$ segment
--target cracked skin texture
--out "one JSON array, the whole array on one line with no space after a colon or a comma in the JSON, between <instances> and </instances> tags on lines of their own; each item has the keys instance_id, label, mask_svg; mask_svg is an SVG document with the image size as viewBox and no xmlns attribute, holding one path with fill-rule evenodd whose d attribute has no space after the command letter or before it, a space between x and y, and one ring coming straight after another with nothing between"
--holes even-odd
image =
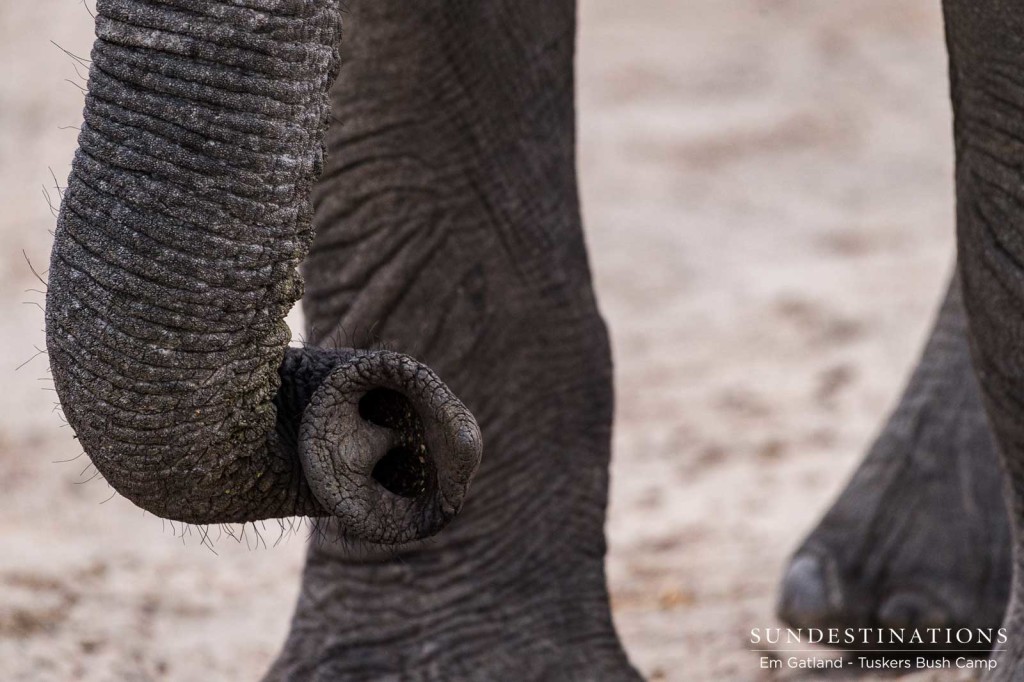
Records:
<instances>
[{"instance_id":1,"label":"cracked skin texture","mask_svg":"<svg viewBox=\"0 0 1024 682\"><path fill-rule=\"evenodd\" d=\"M55 240L47 305L48 346L67 415L97 467L124 496L163 516L199 523L248 520L286 514L327 515L331 529L370 541L398 542L437 531L461 505L462 511L436 539L384 548L331 542L312 544L291 632L267 679L637 679L612 626L603 564L612 407L610 349L591 285L576 190L573 82L575 3L445 2L355 4L344 68L328 100L327 91L338 69L339 6L325 0L250 0L243 2L100 0L86 117ZM418 450L425 444L432 476L420 491L416 464L384 477L398 493L368 482L384 458L367 457L365 448ZM400 393L416 413L393 428L357 418L366 396L381 388ZM288 350L283 315L303 291L295 267L302 261L308 289L304 299L312 347ZM483 438L488 445L470 496L465 494ZM377 342L402 352L365 351ZM315 206L316 240L308 226Z\"/></svg>"},{"instance_id":2,"label":"cracked skin texture","mask_svg":"<svg viewBox=\"0 0 1024 682\"><path fill-rule=\"evenodd\" d=\"M303 291L297 268L312 240L310 190L322 167L329 87L338 71L339 8L332 2L205 3L102 0L99 4L84 121L55 237L46 301L47 341L56 387L68 419L96 467L123 496L163 518L203 524L299 515L345 518L344 534L372 541L406 540L438 532L458 510L480 457L481 441L472 416L435 374L400 353L312 347L289 348L284 316ZM350 390L369 390L381 382L411 395L426 428L435 477L415 500L397 497L372 481L371 471L334 458L381 458L385 441L355 443L368 425L356 414L330 436L354 439L326 453L312 438L338 426L316 424L316 418L339 419L320 390L337 402ZM302 452L309 443L317 455Z\"/></svg>"}]
</instances>

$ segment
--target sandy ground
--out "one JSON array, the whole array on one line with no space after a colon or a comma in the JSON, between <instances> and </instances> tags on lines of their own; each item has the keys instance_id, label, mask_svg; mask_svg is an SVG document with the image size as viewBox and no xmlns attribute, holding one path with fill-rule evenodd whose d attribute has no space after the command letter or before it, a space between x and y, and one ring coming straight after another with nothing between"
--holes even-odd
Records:
<instances>
[{"instance_id":1,"label":"sandy ground","mask_svg":"<svg viewBox=\"0 0 1024 682\"><path fill-rule=\"evenodd\" d=\"M777 680L759 670L746 636L748 628L771 626L774 587L785 558L839 490L891 404L920 345L953 255L950 123L938 2L930 0L694 0L582 0L579 88L583 200L600 299L612 330L617 364L618 407L611 509L609 572L616 620L634 662L652 680ZM78 0L0 1L0 303L6 321L0 335L0 680L256 681L283 639L298 584L304 541L268 530L266 549L249 528L244 538L214 537L215 552L112 494L84 460L74 442L55 416L44 356L28 361L43 342L39 287L21 253L45 270L53 221L41 188L66 175L78 125L82 103L74 63L49 41L84 55L91 41L92 22Z\"/></svg>"}]
</instances>

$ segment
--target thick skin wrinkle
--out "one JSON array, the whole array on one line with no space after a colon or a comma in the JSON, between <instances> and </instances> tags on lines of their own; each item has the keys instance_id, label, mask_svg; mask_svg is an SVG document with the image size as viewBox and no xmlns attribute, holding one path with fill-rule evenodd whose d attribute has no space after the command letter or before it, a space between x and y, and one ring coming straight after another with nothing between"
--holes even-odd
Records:
<instances>
[{"instance_id":1,"label":"thick skin wrinkle","mask_svg":"<svg viewBox=\"0 0 1024 682\"><path fill-rule=\"evenodd\" d=\"M576 185L573 86L575 7L571 0L426 0L418 3L358 0L348 4L341 73L334 88L325 172L314 192L316 239L303 269L308 284L304 304L311 340L325 346L331 338L357 347L377 342L423 359L445 379L478 419L487 449L464 509L443 534L387 553L358 551L331 542L311 545L291 634L267 680L637 680L612 627L603 563L612 405L611 364L607 335L593 295L580 220Z\"/></svg>"},{"instance_id":2,"label":"thick skin wrinkle","mask_svg":"<svg viewBox=\"0 0 1024 682\"><path fill-rule=\"evenodd\" d=\"M1009 524L1002 493L1002 479L996 450L971 362L959 278L954 275L921 358L897 406L844 492L796 553L787 568L779 598L779 616L793 627L994 628L1000 626L1009 596L1011 566Z\"/></svg>"},{"instance_id":3,"label":"thick skin wrinkle","mask_svg":"<svg viewBox=\"0 0 1024 682\"><path fill-rule=\"evenodd\" d=\"M1024 151L1024 4L994 0L945 0L944 9L954 118L958 251L965 308L968 314L970 347L990 421L999 445L1007 478L1013 546L1013 587L1005 621L1009 639L996 667L985 680L1024 680L1024 237L1024 184L1021 171Z\"/></svg>"},{"instance_id":4,"label":"thick skin wrinkle","mask_svg":"<svg viewBox=\"0 0 1024 682\"><path fill-rule=\"evenodd\" d=\"M47 342L55 381L65 414L95 466L118 492L158 516L195 523L238 522L294 515L335 515L345 535L373 541L403 541L435 533L458 511L480 456L480 437L473 418L434 373L406 356L391 352L287 347L290 334L283 318L303 290L297 268L312 241L310 191L323 166L323 138L329 112L328 91L338 69L339 9L335 0L252 0L243 3L188 0L100 0L82 132L55 234L47 299ZM410 405L406 421L390 426L371 423L355 409L366 392L387 387ZM415 472L421 485L400 495L384 483ZM417 447L414 458L393 454L395 442Z\"/></svg>"}]
</instances>

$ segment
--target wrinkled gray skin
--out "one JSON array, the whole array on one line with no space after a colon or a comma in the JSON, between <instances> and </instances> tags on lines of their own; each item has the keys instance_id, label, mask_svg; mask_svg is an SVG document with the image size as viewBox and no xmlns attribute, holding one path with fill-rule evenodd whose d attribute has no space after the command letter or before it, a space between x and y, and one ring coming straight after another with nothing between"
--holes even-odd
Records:
<instances>
[{"instance_id":1,"label":"wrinkled gray skin","mask_svg":"<svg viewBox=\"0 0 1024 682\"><path fill-rule=\"evenodd\" d=\"M1004 611L1009 640L986 680L1024 680L1024 185L1021 174L1024 148L1024 5L1000 0L944 0L944 9L954 121L958 271L920 364L899 407L848 489L790 563L780 597L780 614L793 624L993 626ZM992 460L1000 460L1010 517L996 502L1000 481ZM971 358L977 379L972 378L966 358Z\"/></svg>"},{"instance_id":2,"label":"wrinkled gray skin","mask_svg":"<svg viewBox=\"0 0 1024 682\"><path fill-rule=\"evenodd\" d=\"M609 346L591 287L576 192L573 88L574 1L385 0L348 2L342 44L337 0L100 0L84 123L56 234L47 301L47 339L56 386L67 417L95 465L118 491L155 515L194 523L235 522L294 515L326 518L328 541L311 544L291 633L267 680L637 679L611 625L603 566L612 394ZM290 349L282 317L304 289L295 267L303 263L308 346Z\"/></svg>"},{"instance_id":3,"label":"wrinkled gray skin","mask_svg":"<svg viewBox=\"0 0 1024 682\"><path fill-rule=\"evenodd\" d=\"M289 515L334 516L348 536L376 542L400 542L435 533L457 513L480 458L481 437L472 415L431 370L398 353L320 346L286 349L289 333L282 319L302 289L296 268L311 242L309 190L322 168L322 138L328 114L327 90L337 71L338 14L336 8L316 3L269 2L280 9L266 14L233 5L184 1L168 4L112 0L101 2L83 127L54 243L46 309L47 341L56 385L66 416L98 470L120 493L156 515L193 523L242 522Z\"/></svg>"},{"instance_id":4,"label":"wrinkled gray skin","mask_svg":"<svg viewBox=\"0 0 1024 682\"><path fill-rule=\"evenodd\" d=\"M944 4L954 118L958 250L971 352L981 387L985 407L1001 452L1010 512L1013 573L1011 595L1005 619L1010 639L995 671L987 676L987 680L1018 680L1024 678L1024 429L1024 211L1024 190L1020 170L1024 152L1024 88L1019 77L1024 63L1024 5L993 0L945 0Z\"/></svg>"},{"instance_id":5,"label":"wrinkled gray skin","mask_svg":"<svg viewBox=\"0 0 1024 682\"><path fill-rule=\"evenodd\" d=\"M339 62L340 12L334 0L100 0L85 121L55 240L47 305L47 337L54 377L68 419L100 472L126 497L160 516L194 523L235 522L294 515L323 518L339 541L312 544L292 630L268 680L501 679L636 679L611 626L603 569L611 400L609 345L592 293L576 198L572 64L576 14L572 1L450 0L352 2ZM899 406L849 487L795 557L785 577L779 611L790 623L807 625L992 626L1001 618L1013 568L1009 648L991 679L1024 677L1024 405L1024 197L1018 169L1024 157L1024 9L996 0L947 0L946 13L956 137L959 265L928 346ZM308 347L288 348L283 316L302 291L299 262L305 277ZM1000 503L996 440L1008 478L1012 524Z\"/></svg>"},{"instance_id":6,"label":"wrinkled gray skin","mask_svg":"<svg viewBox=\"0 0 1024 682\"><path fill-rule=\"evenodd\" d=\"M779 596L779 616L796 627L999 627L1009 594L1011 566L1009 525L1002 494L998 458L971 363L959 276L954 275L921 358L897 406L843 493L789 562Z\"/></svg>"}]
</instances>

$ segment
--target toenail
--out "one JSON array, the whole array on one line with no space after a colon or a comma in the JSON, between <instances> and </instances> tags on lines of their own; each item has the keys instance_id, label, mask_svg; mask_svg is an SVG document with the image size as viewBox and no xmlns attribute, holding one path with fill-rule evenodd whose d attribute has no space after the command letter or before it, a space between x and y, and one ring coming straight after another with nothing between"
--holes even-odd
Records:
<instances>
[{"instance_id":1,"label":"toenail","mask_svg":"<svg viewBox=\"0 0 1024 682\"><path fill-rule=\"evenodd\" d=\"M785 574L777 610L781 619L795 626L824 626L841 611L843 606L843 597L837 576L831 561L814 554L800 554L792 560Z\"/></svg>"},{"instance_id":2,"label":"toenail","mask_svg":"<svg viewBox=\"0 0 1024 682\"><path fill-rule=\"evenodd\" d=\"M920 593L902 592L890 597L883 602L878 613L879 620L886 627L898 627L937 628L946 627L949 623L948 613L931 598Z\"/></svg>"}]
</instances>

